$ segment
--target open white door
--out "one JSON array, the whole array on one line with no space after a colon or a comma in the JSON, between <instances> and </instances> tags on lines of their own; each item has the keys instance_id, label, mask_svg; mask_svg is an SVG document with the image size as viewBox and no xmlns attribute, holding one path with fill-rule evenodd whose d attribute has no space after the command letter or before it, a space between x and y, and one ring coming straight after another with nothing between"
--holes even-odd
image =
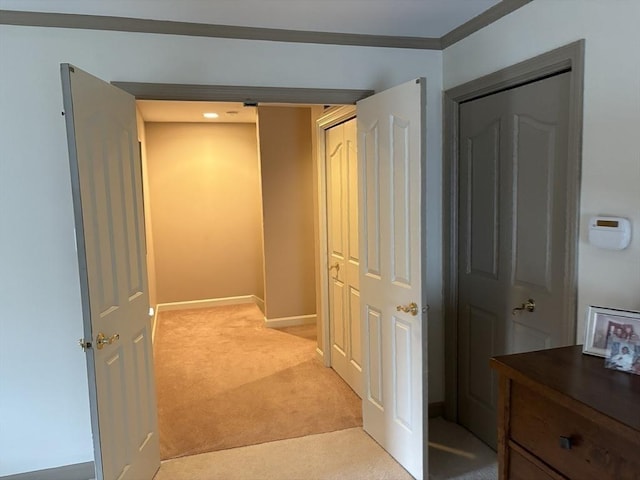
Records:
<instances>
[{"instance_id":1,"label":"open white door","mask_svg":"<svg viewBox=\"0 0 640 480\"><path fill-rule=\"evenodd\" d=\"M61 70L69 152L88 371L97 480L132 480L151 479L160 466L159 446L150 324L148 315L149 303L147 287L141 172L135 113L135 99L127 93L68 64L62 64Z\"/></svg>"},{"instance_id":2,"label":"open white door","mask_svg":"<svg viewBox=\"0 0 640 480\"><path fill-rule=\"evenodd\" d=\"M426 302L422 286L423 280L424 190L423 167L425 159L425 132L424 128L426 79L417 79L364 99L357 104L358 149L360 170L359 186L360 222L360 292L363 327L364 376L363 407L364 429L394 457L416 479L428 478L427 443L427 416L423 414L423 400L427 399Z\"/></svg>"}]
</instances>

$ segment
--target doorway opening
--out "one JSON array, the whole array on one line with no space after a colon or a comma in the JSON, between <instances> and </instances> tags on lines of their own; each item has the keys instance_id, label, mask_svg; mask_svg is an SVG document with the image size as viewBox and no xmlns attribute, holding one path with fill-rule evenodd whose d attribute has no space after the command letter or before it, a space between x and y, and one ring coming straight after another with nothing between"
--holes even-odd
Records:
<instances>
[{"instance_id":1,"label":"doorway opening","mask_svg":"<svg viewBox=\"0 0 640 480\"><path fill-rule=\"evenodd\" d=\"M422 325L427 313L426 296L421 287L426 276L422 254L424 249L425 159L426 79L414 79L359 102L358 118L361 143L365 150L360 171L365 178L359 191L362 206L370 215L358 215L365 264L361 277L369 288L362 288L363 318L366 336L370 332L366 360L368 388L365 428L390 453L417 478L425 477L428 466L423 461L427 419L425 414L428 389L427 376L427 331ZM153 414L156 409L151 366L150 326L140 308L149 306L144 269L144 251L141 170L137 153L133 97L69 65L62 65L66 109L70 112L67 123L76 217L79 244L88 248L87 252L79 250L79 262L92 268L80 268L86 329L89 335L98 330L117 330L108 337L98 334L98 349L118 342L123 331L127 339L94 356L92 349L87 358L90 379L96 374L89 393L113 397L124 410L119 430L103 428L96 442L98 472L105 470L99 462L107 461L109 472L125 468L119 458L111 458L102 445L119 445L125 454L133 454L132 444L116 440L134 428L146 433L141 439L147 457L136 456L136 468L152 471L158 447L155 413L144 419L149 425L129 425L126 419L142 409L140 402L145 402L145 410ZM107 298L106 311L119 323L106 325L102 311L89 311L89 295L98 296L120 279L136 282L133 293L122 287L117 293L127 308L121 308ZM92 397L92 423L111 414L103 407L110 402L98 402ZM142 395L122 395L120 384L132 385L135 393L140 380L146 381ZM98 202L81 202L80 188L90 200L96 197L91 182L104 186ZM85 224L93 227L105 225L110 235L93 235L95 228L85 231ZM115 162L106 163L110 157L105 148L121 148ZM113 388L113 377L124 372L130 374ZM117 259L117 269L100 270L101 265L112 266L111 256ZM108 243L107 247L85 242L86 238ZM95 155L102 159L98 166L108 165L109 169L96 168ZM94 97L101 97L102 103L94 102ZM136 315L125 315L135 308ZM134 349L138 356L128 355ZM123 215L110 215L114 210Z\"/></svg>"},{"instance_id":2,"label":"doorway opening","mask_svg":"<svg viewBox=\"0 0 640 480\"><path fill-rule=\"evenodd\" d=\"M219 448L239 447L243 441L254 443L362 425L360 409L353 415L354 394L337 385L334 371L321 372L311 364L320 363L316 357L316 301L314 220L317 216L313 203L316 196L313 172L315 119L327 110L323 105L248 105L241 103L145 101L138 101L138 127L141 143L151 304L157 306L153 322L157 348L166 345L169 324L193 322L195 331L199 316L219 327L213 343L222 336L226 346L238 340L238 333L251 331L262 336L245 336L241 350L263 349L273 341L271 360L278 368L268 371L266 361L253 359L247 351L238 354L211 344L207 347L221 350L211 360L210 370L223 363L233 366L214 376L219 383L224 374L236 368L254 372L243 380L229 379L234 389L223 387L210 395L245 412L229 419L232 423L253 422L239 430L253 430L257 436L247 435ZM262 390L275 395L281 372L287 370L287 376L316 375L316 381L304 387L302 379L297 387L295 412L318 407L307 402L316 385L325 385L317 398L341 420L331 424L329 415L317 415L317 423L306 417L307 427L291 427L297 416L280 408L264 415L270 425L262 425L258 415L270 403L286 404L288 399L264 396L262 404L255 389L269 377L272 387ZM167 400L162 390L167 372L157 363L161 451L164 459L182 453L163 423L163 414L180 415L181 394L188 403L189 395L183 390ZM176 338L171 346L174 358L181 339ZM156 362L166 363L167 355L157 352ZM185 438L198 443L193 429ZM216 432L224 432L223 422L217 422ZM335 406L336 397L344 398L344 405ZM195 338L187 353L195 354ZM203 114L215 114L219 117L209 120ZM307 356L300 361L303 349ZM204 395L204 385L198 395Z\"/></svg>"}]
</instances>

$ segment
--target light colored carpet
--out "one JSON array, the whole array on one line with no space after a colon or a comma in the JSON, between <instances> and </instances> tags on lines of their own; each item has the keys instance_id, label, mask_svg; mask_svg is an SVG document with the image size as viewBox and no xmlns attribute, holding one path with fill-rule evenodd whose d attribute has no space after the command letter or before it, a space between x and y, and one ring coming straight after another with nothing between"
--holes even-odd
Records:
<instances>
[{"instance_id":1,"label":"light colored carpet","mask_svg":"<svg viewBox=\"0 0 640 480\"><path fill-rule=\"evenodd\" d=\"M497 464L497 455L494 451L467 430L461 426L438 417L429 419L429 479L434 480L494 480L498 479Z\"/></svg>"},{"instance_id":2,"label":"light colored carpet","mask_svg":"<svg viewBox=\"0 0 640 480\"><path fill-rule=\"evenodd\" d=\"M204 454L164 461L154 480L413 480L412 476L359 427L345 430ZM429 421L430 427L429 458L430 480L493 480L498 479L496 453L462 427L438 417Z\"/></svg>"},{"instance_id":3,"label":"light colored carpet","mask_svg":"<svg viewBox=\"0 0 640 480\"><path fill-rule=\"evenodd\" d=\"M215 452L164 461L154 480L412 480L413 478L385 451L360 428L352 428L346 430Z\"/></svg>"},{"instance_id":4,"label":"light colored carpet","mask_svg":"<svg viewBox=\"0 0 640 480\"><path fill-rule=\"evenodd\" d=\"M161 312L154 345L161 455L165 459L344 429L362 425L361 400L333 370L323 367L316 356L315 326L300 327L278 330L265 328L261 311L253 304Z\"/></svg>"}]
</instances>

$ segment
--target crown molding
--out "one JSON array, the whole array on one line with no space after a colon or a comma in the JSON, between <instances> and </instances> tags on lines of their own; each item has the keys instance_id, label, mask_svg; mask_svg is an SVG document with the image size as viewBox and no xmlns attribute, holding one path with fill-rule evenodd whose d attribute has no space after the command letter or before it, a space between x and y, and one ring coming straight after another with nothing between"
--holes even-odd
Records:
<instances>
[{"instance_id":1,"label":"crown molding","mask_svg":"<svg viewBox=\"0 0 640 480\"><path fill-rule=\"evenodd\" d=\"M502 0L501 2L440 38L428 37L389 36L328 32L305 31L209 24L123 17L5 10L0 10L0 24L8 25L96 30L206 37L284 42L396 48L409 49L442 50L532 1L533 0Z\"/></svg>"},{"instance_id":2,"label":"crown molding","mask_svg":"<svg viewBox=\"0 0 640 480\"><path fill-rule=\"evenodd\" d=\"M0 10L0 24L23 26L66 28L162 34L235 39L286 42L398 48L413 49L441 50L440 38L385 36L343 33L306 31L208 24L123 17L69 14Z\"/></svg>"},{"instance_id":3,"label":"crown molding","mask_svg":"<svg viewBox=\"0 0 640 480\"><path fill-rule=\"evenodd\" d=\"M441 46L443 50L490 24L496 21L527 4L533 0L503 0L484 12L446 34L441 39Z\"/></svg>"}]
</instances>

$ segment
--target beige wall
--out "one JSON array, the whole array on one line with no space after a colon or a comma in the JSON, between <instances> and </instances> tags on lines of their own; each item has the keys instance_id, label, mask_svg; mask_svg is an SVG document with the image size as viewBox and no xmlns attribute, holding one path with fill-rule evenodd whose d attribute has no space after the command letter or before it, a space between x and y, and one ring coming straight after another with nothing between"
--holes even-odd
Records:
<instances>
[{"instance_id":1,"label":"beige wall","mask_svg":"<svg viewBox=\"0 0 640 480\"><path fill-rule=\"evenodd\" d=\"M310 108L279 107L259 107L258 115L263 205L265 286L266 319L270 320L315 314L315 264L312 147L310 122L311 114Z\"/></svg>"},{"instance_id":2,"label":"beige wall","mask_svg":"<svg viewBox=\"0 0 640 480\"><path fill-rule=\"evenodd\" d=\"M321 232L319 219L320 211L318 188L318 161L324 162L324 159L318 159L318 143L317 120L323 115L325 110L323 106L315 105L310 108L310 120L312 155L312 184L313 206L314 230L314 249L315 253L314 262L315 271L318 272L322 262L320 248L320 238ZM316 309L317 321L316 325L317 343L317 347L318 351L322 352L324 343L324 318L325 312L323 312L321 298L318 294L316 297ZM315 289L316 293L320 293L320 274L315 274Z\"/></svg>"},{"instance_id":3,"label":"beige wall","mask_svg":"<svg viewBox=\"0 0 640 480\"><path fill-rule=\"evenodd\" d=\"M156 282L158 303L252 295L263 298L263 278L260 187L255 124L153 123L146 123L146 136L151 214L155 257Z\"/></svg>"},{"instance_id":4,"label":"beige wall","mask_svg":"<svg viewBox=\"0 0 640 480\"><path fill-rule=\"evenodd\" d=\"M151 209L149 191L149 184L147 154L146 141L146 132L144 120L138 108L136 108L136 115L138 138L141 150L142 179L143 187L144 214L145 226L146 252L147 271L149 300L150 306L155 306L157 302L155 260L154 252L153 233L151 226Z\"/></svg>"}]
</instances>

